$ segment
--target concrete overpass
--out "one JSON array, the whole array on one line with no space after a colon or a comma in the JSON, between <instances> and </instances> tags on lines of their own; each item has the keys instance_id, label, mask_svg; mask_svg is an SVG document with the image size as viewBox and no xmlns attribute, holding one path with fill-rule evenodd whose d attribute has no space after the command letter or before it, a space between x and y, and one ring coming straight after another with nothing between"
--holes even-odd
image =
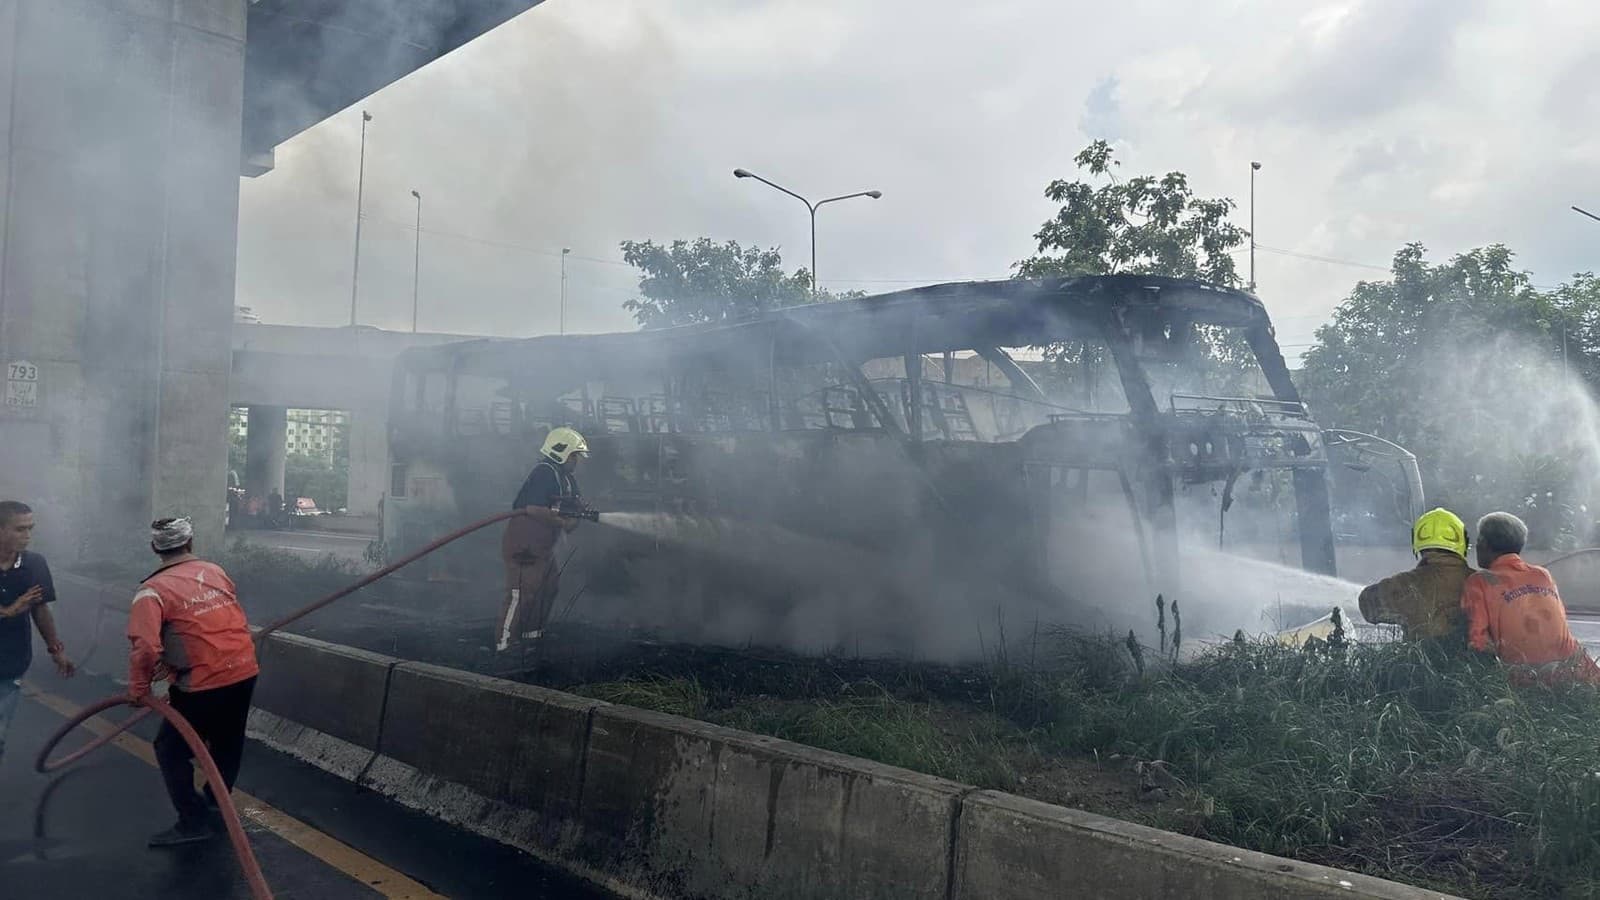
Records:
<instances>
[{"instance_id":1,"label":"concrete overpass","mask_svg":"<svg viewBox=\"0 0 1600 900\"><path fill-rule=\"evenodd\" d=\"M0 421L6 463L0 467L0 495L25 498L41 508L41 543L49 552L70 557L120 554L138 546L139 529L155 515L183 511L209 539L221 530L240 175L266 172L274 145L536 4L537 0L0 0L0 360L8 377Z\"/></svg>"},{"instance_id":2,"label":"concrete overpass","mask_svg":"<svg viewBox=\"0 0 1600 900\"><path fill-rule=\"evenodd\" d=\"M241 153L244 175L254 175L271 169L273 147L338 111L375 92L537 4L541 0L250 0L247 13ZM179 0L177 6L201 4Z\"/></svg>"},{"instance_id":3,"label":"concrete overpass","mask_svg":"<svg viewBox=\"0 0 1600 900\"><path fill-rule=\"evenodd\" d=\"M246 488L264 497L274 490L283 492L287 408L338 409L349 413L350 474L348 508L355 515L375 515L380 499L388 489L388 415L392 361L403 349L472 339L468 336L386 331L370 327L323 328L242 323L233 328L232 365L228 383L228 404L248 408L247 466L243 475Z\"/></svg>"}]
</instances>

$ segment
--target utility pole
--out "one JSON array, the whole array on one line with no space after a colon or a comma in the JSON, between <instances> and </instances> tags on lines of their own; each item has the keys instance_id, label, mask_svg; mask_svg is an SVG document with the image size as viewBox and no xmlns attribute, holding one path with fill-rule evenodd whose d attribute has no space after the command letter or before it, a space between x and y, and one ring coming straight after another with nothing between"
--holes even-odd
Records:
<instances>
[{"instance_id":1,"label":"utility pole","mask_svg":"<svg viewBox=\"0 0 1600 900\"><path fill-rule=\"evenodd\" d=\"M736 178L753 178L781 192L801 201L807 208L810 215L811 237L811 291L814 298L819 295L820 288L816 268L816 214L819 207L828 203L860 197L875 199L881 198L883 192L876 190L865 191L828 198L812 203L804 197L792 191L740 167L733 172Z\"/></svg>"},{"instance_id":2,"label":"utility pole","mask_svg":"<svg viewBox=\"0 0 1600 900\"><path fill-rule=\"evenodd\" d=\"M559 334L564 335L565 331L565 320L567 285L566 262L567 257L571 252L571 248L562 248L561 255L560 313Z\"/></svg>"},{"instance_id":3,"label":"utility pole","mask_svg":"<svg viewBox=\"0 0 1600 900\"><path fill-rule=\"evenodd\" d=\"M363 109L362 114L359 164L358 169L358 191L356 215L350 320L350 327L357 325L357 294L359 274L360 246L362 215L362 203L364 187L364 155L367 124L373 117Z\"/></svg>"},{"instance_id":4,"label":"utility pole","mask_svg":"<svg viewBox=\"0 0 1600 900\"><path fill-rule=\"evenodd\" d=\"M1565 321L1563 321L1562 330L1562 345L1563 375L1564 381L1567 375L1568 358L1567 349L1567 327ZM1572 204L1570 208L1574 211L1593 220L1600 221L1600 216Z\"/></svg>"},{"instance_id":5,"label":"utility pole","mask_svg":"<svg viewBox=\"0 0 1600 900\"><path fill-rule=\"evenodd\" d=\"M1255 251L1256 244L1255 203L1255 188L1256 172L1260 170L1263 165L1258 161L1252 161L1250 179L1250 265L1249 290L1254 293L1256 288Z\"/></svg>"},{"instance_id":6,"label":"utility pole","mask_svg":"<svg viewBox=\"0 0 1600 900\"><path fill-rule=\"evenodd\" d=\"M414 259L413 300L413 333L417 333L418 329L420 257L420 247L422 204L422 198L418 190L412 189L411 194L416 200L416 227Z\"/></svg>"}]
</instances>

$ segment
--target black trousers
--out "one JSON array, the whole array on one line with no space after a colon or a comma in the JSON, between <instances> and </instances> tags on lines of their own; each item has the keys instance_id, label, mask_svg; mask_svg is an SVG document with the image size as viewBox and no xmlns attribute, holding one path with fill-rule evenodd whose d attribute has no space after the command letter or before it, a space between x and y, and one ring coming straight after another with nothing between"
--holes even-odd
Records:
<instances>
[{"instance_id":1,"label":"black trousers","mask_svg":"<svg viewBox=\"0 0 1600 900\"><path fill-rule=\"evenodd\" d=\"M220 688L194 692L172 688L167 700L191 725L205 744L229 789L234 785L240 767L248 713L256 677ZM182 823L194 824L204 820L207 802L194 788L193 754L180 733L171 725L164 722L154 741L155 751L170 799Z\"/></svg>"}]
</instances>

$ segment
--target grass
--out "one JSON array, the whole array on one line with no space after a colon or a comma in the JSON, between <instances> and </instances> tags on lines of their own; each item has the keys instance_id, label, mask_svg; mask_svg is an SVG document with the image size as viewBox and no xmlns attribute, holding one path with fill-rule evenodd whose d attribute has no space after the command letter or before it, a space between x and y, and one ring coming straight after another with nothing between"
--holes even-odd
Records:
<instances>
[{"instance_id":1,"label":"grass","mask_svg":"<svg viewBox=\"0 0 1600 900\"><path fill-rule=\"evenodd\" d=\"M366 572L360 565L327 554L308 560L289 551L250 543L238 537L219 553L209 557L223 567L237 587L240 599L255 624L262 624L351 583Z\"/></svg>"},{"instance_id":2,"label":"grass","mask_svg":"<svg viewBox=\"0 0 1600 900\"><path fill-rule=\"evenodd\" d=\"M1176 664L1149 650L1138 664L1122 640L1056 632L1035 638L1024 667L999 658L991 664L987 700L954 702L897 696L895 686L856 686L854 695L798 699L709 691L693 678L644 678L587 685L578 692L608 700L690 716L988 787L1030 792L1020 773L1062 758L1159 762L1174 779L1175 802L1101 810L1237 846L1345 868L1475 897L1588 897L1600 895L1600 695L1591 687L1517 688L1492 663L1443 648L1405 644L1300 650L1267 642L1235 641Z\"/></svg>"},{"instance_id":3,"label":"grass","mask_svg":"<svg viewBox=\"0 0 1600 900\"><path fill-rule=\"evenodd\" d=\"M251 543L240 536L216 552L201 551L202 556L221 565L234 581L253 622L262 623L276 615L310 602L354 581L367 572L362 566L325 554L310 560L289 551ZM73 567L75 573L109 583L127 585L130 589L156 570L160 562L151 552L127 552L119 557Z\"/></svg>"},{"instance_id":4,"label":"grass","mask_svg":"<svg viewBox=\"0 0 1600 900\"><path fill-rule=\"evenodd\" d=\"M576 692L595 699L692 718L703 718L707 708L706 693L695 679L684 678L652 677L645 679L598 683L580 687Z\"/></svg>"},{"instance_id":5,"label":"grass","mask_svg":"<svg viewBox=\"0 0 1600 900\"><path fill-rule=\"evenodd\" d=\"M841 699L796 700L759 696L733 698L728 706L712 707L709 693L692 677L654 677L582 685L575 692L606 701L699 719L746 731L773 736L814 747L857 756L989 788L1010 789L1017 783L1017 773L1008 759L1026 748L1026 738L1017 728L999 717L974 713L946 705L899 700L880 687L868 686L863 695Z\"/></svg>"},{"instance_id":6,"label":"grass","mask_svg":"<svg viewBox=\"0 0 1600 900\"><path fill-rule=\"evenodd\" d=\"M1308 652L1265 643L1237 642L1119 691L1092 691L1061 683L1052 696L1050 721L1037 736L1042 746L1059 753L1114 752L1164 761L1205 815L1194 819L1190 832L1227 843L1483 896L1594 896L1600 885L1600 706L1593 688L1513 689L1497 666L1440 648L1404 644L1353 647L1338 653Z\"/></svg>"}]
</instances>

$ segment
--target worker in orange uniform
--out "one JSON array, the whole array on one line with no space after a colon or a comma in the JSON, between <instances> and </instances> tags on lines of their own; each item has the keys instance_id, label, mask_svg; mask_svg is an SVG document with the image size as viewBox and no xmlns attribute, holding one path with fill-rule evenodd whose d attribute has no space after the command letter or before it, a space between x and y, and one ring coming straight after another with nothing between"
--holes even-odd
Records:
<instances>
[{"instance_id":1,"label":"worker in orange uniform","mask_svg":"<svg viewBox=\"0 0 1600 900\"><path fill-rule=\"evenodd\" d=\"M505 652L515 643L540 639L559 588L559 569L554 552L562 535L572 531L580 520L576 516L562 516L561 510L581 507L582 503L575 473L589 451L584 437L571 427L552 428L541 446L540 459L526 479L513 502L513 509L522 509L526 514L509 519L502 540L502 556L506 573L506 593L501 617L496 629L495 651Z\"/></svg>"},{"instance_id":2,"label":"worker in orange uniform","mask_svg":"<svg viewBox=\"0 0 1600 900\"><path fill-rule=\"evenodd\" d=\"M1457 648L1465 633L1465 620L1461 603L1463 585L1472 571L1465 559L1469 544L1465 525L1457 515L1443 508L1435 508L1418 517L1413 528L1413 552L1419 559L1417 567L1382 580L1365 588L1358 597L1360 612L1372 624L1400 624L1406 640L1455 638Z\"/></svg>"},{"instance_id":3,"label":"worker in orange uniform","mask_svg":"<svg viewBox=\"0 0 1600 900\"><path fill-rule=\"evenodd\" d=\"M207 747L228 788L232 788L240 768L248 710L259 670L251 633L231 580L221 567L193 555L193 526L188 518L167 518L152 522L151 548L160 558L160 567L143 582L133 601L128 628L130 649L128 698L137 704L149 696L152 680L169 680L168 703L190 723ZM195 792L191 750L176 729L164 722L153 744L169 796L180 818L175 826L153 836L148 843L154 848L207 841L217 833L207 812L216 799Z\"/></svg>"},{"instance_id":4,"label":"worker in orange uniform","mask_svg":"<svg viewBox=\"0 0 1600 900\"><path fill-rule=\"evenodd\" d=\"M1492 652L1511 669L1514 683L1578 681L1600 682L1600 670L1572 635L1567 624L1566 610L1553 579L1546 569L1526 563L1520 555L1527 538L1527 527L1517 516L1499 511L1482 517L1477 528L1479 570L1466 580L1461 602L1468 621L1468 642L1475 651Z\"/></svg>"}]
</instances>

